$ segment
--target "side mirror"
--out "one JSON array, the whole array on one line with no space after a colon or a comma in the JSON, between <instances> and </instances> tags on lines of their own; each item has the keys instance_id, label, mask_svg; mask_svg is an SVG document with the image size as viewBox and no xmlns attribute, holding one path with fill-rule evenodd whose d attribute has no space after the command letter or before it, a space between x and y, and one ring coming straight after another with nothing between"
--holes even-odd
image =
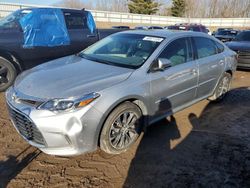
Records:
<instances>
[{"instance_id":1,"label":"side mirror","mask_svg":"<svg viewBox=\"0 0 250 188\"><path fill-rule=\"evenodd\" d=\"M163 71L168 68L171 67L171 61L167 59L163 58L158 58L156 61L156 62L152 69L154 72L157 71Z\"/></svg>"}]
</instances>

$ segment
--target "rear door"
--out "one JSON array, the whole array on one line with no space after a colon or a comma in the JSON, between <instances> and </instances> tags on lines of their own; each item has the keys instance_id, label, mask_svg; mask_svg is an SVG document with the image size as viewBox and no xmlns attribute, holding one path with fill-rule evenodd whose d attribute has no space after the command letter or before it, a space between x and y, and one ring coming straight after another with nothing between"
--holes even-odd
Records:
<instances>
[{"instance_id":1,"label":"rear door","mask_svg":"<svg viewBox=\"0 0 250 188\"><path fill-rule=\"evenodd\" d=\"M169 44L161 53L158 58L167 59L171 61L171 67L163 71L152 72L150 73L151 85L151 97L152 95L154 104L152 105L156 107L156 116L161 116L165 114L170 113L176 110L182 106L194 100L197 87L198 77L198 68L192 52L193 52L190 40L191 39L187 37L176 39Z\"/></svg>"},{"instance_id":2,"label":"rear door","mask_svg":"<svg viewBox=\"0 0 250 188\"><path fill-rule=\"evenodd\" d=\"M225 58L223 54L218 52L217 45L216 47L215 41L209 38L203 37L193 37L193 44L196 48L197 63L199 68L199 77L197 94L197 98L201 98L210 94L214 89L224 69L225 63Z\"/></svg>"},{"instance_id":3,"label":"rear door","mask_svg":"<svg viewBox=\"0 0 250 188\"><path fill-rule=\"evenodd\" d=\"M63 10L66 24L69 34L71 42L70 49L71 52L70 53L74 52L75 53L79 52L84 49L98 40L97 30L96 32L96 30L92 32L90 30L88 27L87 22L87 16L85 11L83 11Z\"/></svg>"}]
</instances>

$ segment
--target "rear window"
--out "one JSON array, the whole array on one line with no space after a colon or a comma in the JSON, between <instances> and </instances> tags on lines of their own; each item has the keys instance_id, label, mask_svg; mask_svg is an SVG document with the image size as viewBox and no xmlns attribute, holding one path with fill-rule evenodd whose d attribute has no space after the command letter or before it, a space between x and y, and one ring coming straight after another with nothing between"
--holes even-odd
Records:
<instances>
[{"instance_id":1,"label":"rear window","mask_svg":"<svg viewBox=\"0 0 250 188\"><path fill-rule=\"evenodd\" d=\"M86 24L86 18L83 14L79 13L70 13L65 12L64 15L65 17L65 21L68 29L82 29L87 27Z\"/></svg>"},{"instance_id":2,"label":"rear window","mask_svg":"<svg viewBox=\"0 0 250 188\"><path fill-rule=\"evenodd\" d=\"M217 54L217 49L215 44L214 41L208 38L200 37L194 37L195 47L196 45L198 58L202 58L210 56Z\"/></svg>"},{"instance_id":3,"label":"rear window","mask_svg":"<svg viewBox=\"0 0 250 188\"><path fill-rule=\"evenodd\" d=\"M215 42L215 43L217 47L217 51L218 53L222 53L224 50L224 46L218 42Z\"/></svg>"},{"instance_id":4,"label":"rear window","mask_svg":"<svg viewBox=\"0 0 250 188\"><path fill-rule=\"evenodd\" d=\"M219 35L225 35L236 36L237 35L237 31L227 30L221 30L223 31L219 31L218 34Z\"/></svg>"}]
</instances>

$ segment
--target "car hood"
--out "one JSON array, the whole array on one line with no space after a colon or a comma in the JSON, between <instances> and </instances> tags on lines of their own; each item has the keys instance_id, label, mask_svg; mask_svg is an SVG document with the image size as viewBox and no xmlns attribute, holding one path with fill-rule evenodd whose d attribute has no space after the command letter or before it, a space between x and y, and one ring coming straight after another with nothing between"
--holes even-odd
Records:
<instances>
[{"instance_id":1,"label":"car hood","mask_svg":"<svg viewBox=\"0 0 250 188\"><path fill-rule=\"evenodd\" d=\"M233 42L229 42L225 43L229 48L235 51L242 50L250 50L250 42L244 41L231 41Z\"/></svg>"},{"instance_id":2,"label":"car hood","mask_svg":"<svg viewBox=\"0 0 250 188\"><path fill-rule=\"evenodd\" d=\"M109 87L110 87L123 81L129 77L133 71L133 69L124 68L100 63L87 60L77 56L73 55L55 60L38 66L34 68L24 72L18 77L14 85L15 91L23 95L41 99L67 98L70 97L81 97L92 92L97 92Z\"/></svg>"}]
</instances>

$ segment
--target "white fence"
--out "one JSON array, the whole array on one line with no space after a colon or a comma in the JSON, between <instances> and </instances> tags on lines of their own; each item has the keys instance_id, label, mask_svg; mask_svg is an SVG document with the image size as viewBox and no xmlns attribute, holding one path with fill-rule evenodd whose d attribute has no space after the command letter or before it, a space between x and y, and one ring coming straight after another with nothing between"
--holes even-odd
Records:
<instances>
[{"instance_id":1,"label":"white fence","mask_svg":"<svg viewBox=\"0 0 250 188\"><path fill-rule=\"evenodd\" d=\"M148 25L172 25L178 23L200 23L209 27L250 27L250 18L183 18L171 17L151 15L146 15L126 13L112 12L102 11L90 10L92 13L96 21L99 22L113 23L114 25L121 24L125 25L125 24ZM16 10L21 8L40 7L42 6L32 5L15 4L9 3L1 3L0 1L0 17L3 17Z\"/></svg>"}]
</instances>

